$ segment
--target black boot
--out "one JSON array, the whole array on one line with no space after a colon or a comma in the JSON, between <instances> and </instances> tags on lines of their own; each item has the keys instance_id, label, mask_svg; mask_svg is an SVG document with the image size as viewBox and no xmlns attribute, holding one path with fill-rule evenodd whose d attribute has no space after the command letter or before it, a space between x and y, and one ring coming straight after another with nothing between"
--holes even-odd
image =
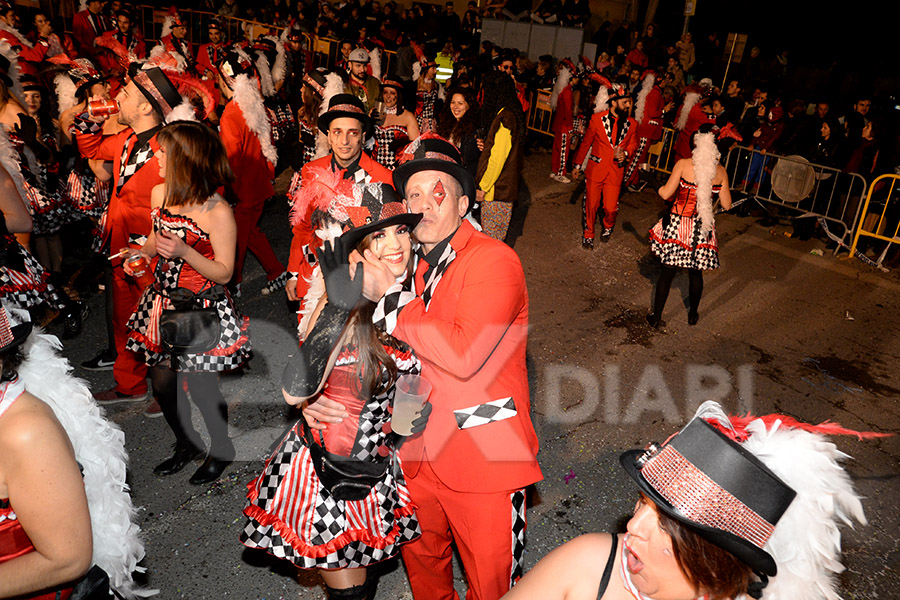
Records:
<instances>
[{"instance_id":1,"label":"black boot","mask_svg":"<svg viewBox=\"0 0 900 600\"><path fill-rule=\"evenodd\" d=\"M157 475L164 476L174 474L182 470L187 464L203 455L204 450L195 446L188 442L176 442L175 446L175 450L172 456L159 464L153 469L153 473Z\"/></svg>"},{"instance_id":2,"label":"black boot","mask_svg":"<svg viewBox=\"0 0 900 600\"><path fill-rule=\"evenodd\" d=\"M213 482L218 479L235 458L235 450L232 448L219 451L210 451L204 462L191 477L189 481L191 484L200 485Z\"/></svg>"}]
</instances>

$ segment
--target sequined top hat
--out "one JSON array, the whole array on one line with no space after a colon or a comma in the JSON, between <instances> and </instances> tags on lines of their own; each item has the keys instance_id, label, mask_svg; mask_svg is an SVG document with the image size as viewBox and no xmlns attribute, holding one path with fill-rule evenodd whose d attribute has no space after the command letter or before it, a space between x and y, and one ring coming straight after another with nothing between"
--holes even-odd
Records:
<instances>
[{"instance_id":1,"label":"sequined top hat","mask_svg":"<svg viewBox=\"0 0 900 600\"><path fill-rule=\"evenodd\" d=\"M319 128L322 132L327 133L331 123L334 119L339 118L346 117L358 119L363 125L363 129L368 133L371 128L371 121L366 113L364 104L355 95L343 93L341 94L336 94L330 99L327 110L319 116L318 121Z\"/></svg>"},{"instance_id":2,"label":"sequined top hat","mask_svg":"<svg viewBox=\"0 0 900 600\"><path fill-rule=\"evenodd\" d=\"M407 145L397 158L401 164L393 172L393 180L395 187L402 196L406 195L406 185L410 176L420 171L435 170L447 173L455 178L462 185L463 193L468 197L470 207L475 201L475 182L469 171L463 166L461 156L456 146L436 134L426 133Z\"/></svg>"},{"instance_id":3,"label":"sequined top hat","mask_svg":"<svg viewBox=\"0 0 900 600\"><path fill-rule=\"evenodd\" d=\"M0 354L7 352L21 345L28 337L32 329L32 323L27 321L15 326L11 326L5 307L0 306Z\"/></svg>"}]
</instances>

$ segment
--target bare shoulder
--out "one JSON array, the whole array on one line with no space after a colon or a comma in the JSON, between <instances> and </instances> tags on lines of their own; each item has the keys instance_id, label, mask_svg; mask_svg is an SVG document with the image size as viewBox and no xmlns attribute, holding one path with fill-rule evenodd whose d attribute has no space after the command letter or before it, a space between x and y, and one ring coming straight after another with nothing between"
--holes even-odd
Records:
<instances>
[{"instance_id":1,"label":"bare shoulder","mask_svg":"<svg viewBox=\"0 0 900 600\"><path fill-rule=\"evenodd\" d=\"M209 201L209 211L210 217L215 225L219 225L226 224L234 221L233 207L219 194L214 194Z\"/></svg>"},{"instance_id":2,"label":"bare shoulder","mask_svg":"<svg viewBox=\"0 0 900 600\"><path fill-rule=\"evenodd\" d=\"M27 392L20 396L3 417L3 425L0 429L0 455L8 457L21 457L33 455L35 451L48 446L68 439L61 425L50 407L46 403Z\"/></svg>"},{"instance_id":3,"label":"bare shoulder","mask_svg":"<svg viewBox=\"0 0 900 600\"><path fill-rule=\"evenodd\" d=\"M155 208L162 206L165 195L165 183L161 183L154 186L151 191L151 207Z\"/></svg>"}]
</instances>

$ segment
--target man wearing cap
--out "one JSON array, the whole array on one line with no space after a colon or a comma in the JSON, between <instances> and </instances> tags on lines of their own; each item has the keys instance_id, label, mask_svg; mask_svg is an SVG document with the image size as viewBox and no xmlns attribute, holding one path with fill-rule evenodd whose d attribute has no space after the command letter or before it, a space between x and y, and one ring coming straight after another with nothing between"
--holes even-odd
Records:
<instances>
[{"instance_id":1,"label":"man wearing cap","mask_svg":"<svg viewBox=\"0 0 900 600\"><path fill-rule=\"evenodd\" d=\"M109 18L102 11L104 2L100 0L89 0L85 3L86 8L77 13L73 16L72 31L72 36L78 47L79 55L93 60L95 52L94 45L94 40L113 28Z\"/></svg>"},{"instance_id":2,"label":"man wearing cap","mask_svg":"<svg viewBox=\"0 0 900 600\"><path fill-rule=\"evenodd\" d=\"M408 146L393 176L395 186L406 200L408 212L424 214L413 232L419 242L414 280L397 284L389 269L366 252L361 263L364 269L363 294L377 304L374 316L376 324L413 347L422 364L422 376L434 385L429 399L434 409L423 433L407 438L400 450L404 473L422 530L421 538L404 546L402 552L415 599L454 598L451 543L456 542L469 585L466 599L498 600L521 575L525 526L525 487L543 478L536 458L538 442L531 420L526 363L528 297L522 265L516 253L503 243L479 232L465 219L476 186L454 145L439 138L421 137ZM342 414L340 405L320 399L305 411L310 426L322 428L312 418L331 423Z\"/></svg>"},{"instance_id":3,"label":"man wearing cap","mask_svg":"<svg viewBox=\"0 0 900 600\"><path fill-rule=\"evenodd\" d=\"M338 174L342 177L358 181L392 184L392 173L363 152L363 146L367 136L371 136L372 124L363 104L356 96L349 94L336 94L328 101L328 110L318 117L318 128L327 135L331 151L327 156L306 163L301 170L301 185L297 194L302 193L304 188L319 179ZM286 286L287 298L292 301L303 300L309 287L308 279L312 273L316 248L321 241L313 235L311 228L311 214L300 215L294 214L292 218L293 237L288 268L290 276Z\"/></svg>"},{"instance_id":4,"label":"man wearing cap","mask_svg":"<svg viewBox=\"0 0 900 600\"><path fill-rule=\"evenodd\" d=\"M114 254L126 247L140 249L151 231L150 196L152 188L164 181L160 174L157 155L159 151L156 135L163 125L165 116L182 103L181 94L160 68L154 67L137 73L115 98L119 105L118 123L129 127L116 135L102 135L101 123L109 117L89 118L86 112L76 117L74 124L79 152L88 159L113 161L113 180L112 191L101 235L103 249ZM100 404L141 401L147 396L146 369L143 358L125 348L127 321L134 311L143 290L132 277L127 276L122 268L123 257L113 258L112 312L113 331L117 354L113 368L116 385L111 389L94 395Z\"/></svg>"},{"instance_id":5,"label":"man wearing cap","mask_svg":"<svg viewBox=\"0 0 900 600\"><path fill-rule=\"evenodd\" d=\"M582 225L583 233L582 244L584 248L592 250L594 246L594 228L598 210L603 206L603 227L600 240L607 243L615 226L620 192L626 161L637 151L637 123L629 115L633 101L622 84L614 84L609 90L609 110L594 114L576 155L573 175L577 178L586 158L590 158L585 171L586 179L586 191L583 203Z\"/></svg>"},{"instance_id":6,"label":"man wearing cap","mask_svg":"<svg viewBox=\"0 0 900 600\"><path fill-rule=\"evenodd\" d=\"M366 72L370 58L367 52L362 48L356 48L349 54L349 80L344 89L345 93L351 94L359 98L364 105L367 114L371 112L381 100L381 88L377 79Z\"/></svg>"},{"instance_id":7,"label":"man wearing cap","mask_svg":"<svg viewBox=\"0 0 900 600\"><path fill-rule=\"evenodd\" d=\"M223 56L226 43L225 37L221 20L217 18L211 18L208 27L208 36L209 42L200 46L197 56L197 71L203 76L207 78L217 79L218 72L216 67Z\"/></svg>"}]
</instances>

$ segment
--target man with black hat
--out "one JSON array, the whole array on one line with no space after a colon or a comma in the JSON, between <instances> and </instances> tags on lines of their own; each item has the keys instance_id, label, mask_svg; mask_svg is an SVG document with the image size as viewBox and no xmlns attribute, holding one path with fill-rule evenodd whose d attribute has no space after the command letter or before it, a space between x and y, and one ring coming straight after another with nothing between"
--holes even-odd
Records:
<instances>
[{"instance_id":1,"label":"man with black hat","mask_svg":"<svg viewBox=\"0 0 900 600\"><path fill-rule=\"evenodd\" d=\"M349 80L343 92L356 96L364 105L367 114L371 112L381 100L381 88L378 80L367 72L370 56L363 48L356 48L349 54Z\"/></svg>"},{"instance_id":2,"label":"man with black hat","mask_svg":"<svg viewBox=\"0 0 900 600\"><path fill-rule=\"evenodd\" d=\"M104 33L101 40L97 40L96 45L110 51L98 52L97 62L103 72L114 74L118 79L124 69L119 53L124 52L127 56L128 52L138 59L144 59L147 55L146 44L142 33L133 27L133 14L128 10L123 8L116 11L115 28ZM118 53L110 48L110 46L121 48ZM115 44L108 43L109 40L114 40Z\"/></svg>"},{"instance_id":3,"label":"man with black hat","mask_svg":"<svg viewBox=\"0 0 900 600\"><path fill-rule=\"evenodd\" d=\"M505 244L478 231L464 218L477 188L456 147L443 139L426 135L409 144L393 176L395 187L406 200L408 212L423 214L413 233L419 242L414 280L396 284L388 268L366 251L361 263L364 269L363 294L377 304L373 318L378 326L412 346L422 363L422 376L432 384L430 421L422 434L407 438L400 450L404 473L422 530L422 537L401 549L415 598L455 598L451 546L455 540L469 585L468 598L498 600L521 575L525 527L525 487L543 478L536 457L539 444L531 421L526 362L528 298L523 270L517 254ZM321 397L304 412L311 427L323 427L312 418L329 423L342 413L342 406Z\"/></svg>"},{"instance_id":4,"label":"man with black hat","mask_svg":"<svg viewBox=\"0 0 900 600\"><path fill-rule=\"evenodd\" d=\"M224 49L227 42L222 22L219 18L214 17L210 19L208 26L208 36L209 42L200 46L197 56L197 63L196 67L201 76L209 78L216 79L218 72L216 66L222 58L224 54Z\"/></svg>"},{"instance_id":5,"label":"man with black hat","mask_svg":"<svg viewBox=\"0 0 900 600\"><path fill-rule=\"evenodd\" d=\"M577 178L586 158L590 158L585 171L586 179L586 189L583 205L582 225L583 233L582 246L587 249L593 250L595 234L594 229L597 213L602 203L604 213L601 241L607 243L615 226L625 165L628 159L634 156L638 146L637 123L630 115L632 100L623 84L614 84L609 89L609 110L594 114L576 154L573 175Z\"/></svg>"},{"instance_id":6,"label":"man with black hat","mask_svg":"<svg viewBox=\"0 0 900 600\"><path fill-rule=\"evenodd\" d=\"M155 138L170 113L183 102L182 96L161 68L153 67L137 72L116 97L119 106L118 123L129 127L116 135L102 135L101 123L109 117L89 117L85 112L74 120L79 151L88 159L113 161L113 179L112 192L101 236L103 250L117 253L124 248L140 249L151 231L150 208L151 189L164 181L160 174L157 155L160 148ZM126 349L126 325L144 289L121 268L123 256L112 259L112 318L116 355L113 371L116 384L112 389L94 394L100 404L141 401L147 397L146 367L142 357Z\"/></svg>"},{"instance_id":7,"label":"man with black hat","mask_svg":"<svg viewBox=\"0 0 900 600\"><path fill-rule=\"evenodd\" d=\"M335 94L328 102L328 110L318 117L318 128L327 135L331 152L326 156L307 163L301 169L301 186L297 194L302 193L305 187L314 184L317 180L338 174L343 178L353 179L359 182L371 182L392 184L392 173L362 151L366 138L372 135L373 124L363 104L356 96L349 94ZM290 276L286 286L287 298L292 301L303 300L309 287L308 279L313 269L310 260L314 261L314 252L321 240L312 235L310 214L292 216L293 237L288 268Z\"/></svg>"}]
</instances>

